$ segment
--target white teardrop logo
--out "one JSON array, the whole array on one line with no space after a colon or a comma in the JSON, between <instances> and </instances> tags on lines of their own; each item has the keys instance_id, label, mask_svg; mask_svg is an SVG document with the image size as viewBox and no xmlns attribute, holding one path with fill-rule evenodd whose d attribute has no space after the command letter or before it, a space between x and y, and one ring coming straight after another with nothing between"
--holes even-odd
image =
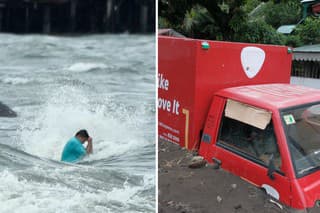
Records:
<instances>
[{"instance_id":1,"label":"white teardrop logo","mask_svg":"<svg viewBox=\"0 0 320 213\"><path fill-rule=\"evenodd\" d=\"M241 61L242 67L248 78L254 78L259 72L264 62L265 58L265 53L261 48L255 47L246 47L242 49L241 54Z\"/></svg>"}]
</instances>

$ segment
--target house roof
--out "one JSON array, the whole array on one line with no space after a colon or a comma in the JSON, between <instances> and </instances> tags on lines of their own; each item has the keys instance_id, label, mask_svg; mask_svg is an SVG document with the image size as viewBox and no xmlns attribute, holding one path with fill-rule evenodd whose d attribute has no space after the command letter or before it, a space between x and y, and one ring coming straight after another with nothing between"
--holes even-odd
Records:
<instances>
[{"instance_id":1,"label":"house roof","mask_svg":"<svg viewBox=\"0 0 320 213\"><path fill-rule=\"evenodd\" d=\"M289 34L295 29L296 25L283 25L281 26L276 30L280 33L285 34Z\"/></svg>"},{"instance_id":2,"label":"house roof","mask_svg":"<svg viewBox=\"0 0 320 213\"><path fill-rule=\"evenodd\" d=\"M320 61L320 44L317 44L313 45L309 45L303 46L296 48L293 49L293 54L294 60L303 61Z\"/></svg>"}]
</instances>

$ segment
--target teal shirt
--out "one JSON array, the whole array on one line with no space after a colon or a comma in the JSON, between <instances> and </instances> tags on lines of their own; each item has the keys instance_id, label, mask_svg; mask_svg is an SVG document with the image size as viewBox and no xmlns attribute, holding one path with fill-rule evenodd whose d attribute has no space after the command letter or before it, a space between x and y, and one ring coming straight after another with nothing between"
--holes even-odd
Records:
<instances>
[{"instance_id":1,"label":"teal shirt","mask_svg":"<svg viewBox=\"0 0 320 213\"><path fill-rule=\"evenodd\" d=\"M85 156L86 152L86 150L82 144L76 137L72 137L67 143L64 148L62 154L61 161L70 162L75 162L80 160Z\"/></svg>"}]
</instances>

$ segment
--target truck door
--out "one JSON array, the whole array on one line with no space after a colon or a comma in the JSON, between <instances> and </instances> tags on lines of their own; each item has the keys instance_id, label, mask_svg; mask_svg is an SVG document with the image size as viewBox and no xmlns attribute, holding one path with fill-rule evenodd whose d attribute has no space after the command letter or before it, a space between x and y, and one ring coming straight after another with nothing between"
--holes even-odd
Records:
<instances>
[{"instance_id":1,"label":"truck door","mask_svg":"<svg viewBox=\"0 0 320 213\"><path fill-rule=\"evenodd\" d=\"M228 100L222 116L216 146L215 158L221 161L222 168L230 171L258 187L264 188L268 194L286 204L290 206L290 182L282 168L282 158L279 149L277 136L274 130L274 123L272 120L272 113L266 110L247 105L236 101ZM267 174L270 170L270 166L273 166L273 174Z\"/></svg>"}]
</instances>

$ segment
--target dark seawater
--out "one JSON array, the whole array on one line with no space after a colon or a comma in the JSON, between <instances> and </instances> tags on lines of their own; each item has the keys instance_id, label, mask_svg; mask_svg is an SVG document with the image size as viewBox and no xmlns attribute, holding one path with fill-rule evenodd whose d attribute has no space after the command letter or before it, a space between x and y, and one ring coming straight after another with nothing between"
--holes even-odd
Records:
<instances>
[{"instance_id":1,"label":"dark seawater","mask_svg":"<svg viewBox=\"0 0 320 213\"><path fill-rule=\"evenodd\" d=\"M48 213L53 212L75 212L79 213L98 212L155 212L155 40L154 36L122 35L106 35L75 37L59 37L36 35L20 36L0 33L0 100L17 112L18 118L0 118L0 212ZM67 140L74 135L76 131L83 128L87 129L93 140L94 154L84 159L81 163L72 165L60 162L61 151Z\"/></svg>"}]
</instances>

